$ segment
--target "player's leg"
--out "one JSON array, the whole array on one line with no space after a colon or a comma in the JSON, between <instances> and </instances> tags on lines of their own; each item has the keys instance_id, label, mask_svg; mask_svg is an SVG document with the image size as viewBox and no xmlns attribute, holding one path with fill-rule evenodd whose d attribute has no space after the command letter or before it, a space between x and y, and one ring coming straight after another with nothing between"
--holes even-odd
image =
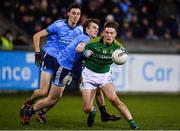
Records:
<instances>
[{"instance_id":1,"label":"player's leg","mask_svg":"<svg viewBox=\"0 0 180 131\"><path fill-rule=\"evenodd\" d=\"M52 87L56 87L55 86L59 87L63 89L61 92L62 93L64 89L64 87L70 80L72 78L68 75L69 71L70 70L66 69L59 65L57 61L55 61L55 65L57 66L55 73L53 74L52 81ZM48 106L46 106L40 110L36 118L36 119L38 122L45 123L46 121L45 113L47 113L47 111L51 109L58 101L58 98L57 100L53 102L53 103ZM42 104L44 105L43 102ZM61 93L60 95L62 95Z\"/></svg>"},{"instance_id":2,"label":"player's leg","mask_svg":"<svg viewBox=\"0 0 180 131\"><path fill-rule=\"evenodd\" d=\"M40 88L34 91L31 97L30 96L30 100L34 101L36 99L42 96L44 96L48 94L48 93L50 82L54 72L56 72L57 68L56 70L56 66L57 65L53 64L57 62L57 59L54 57L44 52L43 52L44 54L41 68L40 83Z\"/></svg>"},{"instance_id":3,"label":"player's leg","mask_svg":"<svg viewBox=\"0 0 180 131\"><path fill-rule=\"evenodd\" d=\"M22 123L25 124L29 124L31 116L34 114L35 114L35 112L42 110L42 109L50 107L56 104L60 97L61 97L64 90L64 87L60 87L55 85L52 85L50 91L48 95L48 97L42 99L36 102L31 108L26 111L24 117L23 115L23 119Z\"/></svg>"},{"instance_id":4,"label":"player's leg","mask_svg":"<svg viewBox=\"0 0 180 131\"><path fill-rule=\"evenodd\" d=\"M52 74L48 72L43 71L41 72L40 85L40 89L35 90L30 98L31 100L35 100L37 98L41 96L46 96L48 93L50 83L52 75Z\"/></svg>"},{"instance_id":5,"label":"player's leg","mask_svg":"<svg viewBox=\"0 0 180 131\"><path fill-rule=\"evenodd\" d=\"M44 123L48 122L47 121L47 120L45 116L46 113L54 106L55 106L59 99L54 103L54 104L46 108L39 111L36 117L37 122Z\"/></svg>"},{"instance_id":6,"label":"player's leg","mask_svg":"<svg viewBox=\"0 0 180 131\"><path fill-rule=\"evenodd\" d=\"M30 108L31 105L34 104L35 99L40 98L38 97L44 96L48 94L49 86L52 75L51 73L46 72L42 71L41 73L40 84L40 88L35 90L30 98L27 99L21 107L20 114L21 117L22 115L26 109Z\"/></svg>"},{"instance_id":7,"label":"player's leg","mask_svg":"<svg viewBox=\"0 0 180 131\"><path fill-rule=\"evenodd\" d=\"M82 89L82 93L83 105L83 109L85 113L88 113L87 123L88 127L92 127L94 123L94 119L96 111L95 107L93 105L93 101L95 97L96 91L96 89Z\"/></svg>"},{"instance_id":8,"label":"player's leg","mask_svg":"<svg viewBox=\"0 0 180 131\"><path fill-rule=\"evenodd\" d=\"M54 63L54 61L57 61L56 58L53 57L44 52L43 51L44 56L43 54L43 59L41 67L40 82L40 88L35 90L30 98L29 97L21 107L20 114L21 118L23 114L25 110L26 110L34 103L35 99L40 98L38 97L44 96L48 94L49 87L52 75L55 70Z\"/></svg>"},{"instance_id":9,"label":"player's leg","mask_svg":"<svg viewBox=\"0 0 180 131\"><path fill-rule=\"evenodd\" d=\"M93 101L95 97L96 93L97 85L95 82L96 81L96 77L94 77L94 75L92 71L86 68L84 68L82 72L82 93L83 105L83 109L85 113L88 113L87 123L88 127L92 127L94 123L94 121L96 110L93 106Z\"/></svg>"},{"instance_id":10,"label":"player's leg","mask_svg":"<svg viewBox=\"0 0 180 131\"><path fill-rule=\"evenodd\" d=\"M106 83L108 84L105 84L102 88L103 91L112 104L112 105L116 107L119 112L122 113L122 114L128 122L132 130L133 129L137 129L139 128L135 121L134 121L130 112L125 104L121 101L117 95L114 87L111 83Z\"/></svg>"},{"instance_id":11,"label":"player's leg","mask_svg":"<svg viewBox=\"0 0 180 131\"><path fill-rule=\"evenodd\" d=\"M51 106L46 108L39 111L37 116L36 119L38 122L42 123L46 123L46 120L45 115L48 111L49 110L54 106L54 105ZM65 85L69 84L70 80L71 82L72 76L68 75L67 75L63 80L63 84ZM59 101L57 99L57 102L55 104Z\"/></svg>"},{"instance_id":12,"label":"player's leg","mask_svg":"<svg viewBox=\"0 0 180 131\"><path fill-rule=\"evenodd\" d=\"M101 89L97 89L96 96L96 102L99 108L101 114L101 118L102 122L113 121L115 121L121 119L121 117L119 116L113 115L107 112L105 106L105 102L104 95Z\"/></svg>"},{"instance_id":13,"label":"player's leg","mask_svg":"<svg viewBox=\"0 0 180 131\"><path fill-rule=\"evenodd\" d=\"M41 110L45 108L47 108L51 107L56 104L60 97L61 97L64 90L64 87L60 87L55 85L52 85L49 93L48 97L45 98L40 100L32 107L35 112Z\"/></svg>"},{"instance_id":14,"label":"player's leg","mask_svg":"<svg viewBox=\"0 0 180 131\"><path fill-rule=\"evenodd\" d=\"M30 104L29 105L29 106L33 104L35 99L41 97L39 96L44 96L48 93L50 82L52 75L50 73L42 71L41 73L40 84L40 89L37 89L35 90L30 98L26 100L25 104L28 103L32 103ZM45 123L46 121L45 114L44 116L45 112L44 111L40 111L38 114L40 115L38 115L39 117L37 119L42 122Z\"/></svg>"}]
</instances>

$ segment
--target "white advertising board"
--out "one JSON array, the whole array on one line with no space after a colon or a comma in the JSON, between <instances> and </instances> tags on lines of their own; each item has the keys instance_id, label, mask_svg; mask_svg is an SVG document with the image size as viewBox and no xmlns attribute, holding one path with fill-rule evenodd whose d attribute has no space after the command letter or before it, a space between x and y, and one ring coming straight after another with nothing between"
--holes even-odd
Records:
<instances>
[{"instance_id":1,"label":"white advertising board","mask_svg":"<svg viewBox=\"0 0 180 131\"><path fill-rule=\"evenodd\" d=\"M118 66L114 64L112 65L113 81L113 82L116 87L117 91L121 91L140 92L176 92L180 91L180 56L176 55L159 55L137 54L129 54L129 57L127 63L126 63L122 66Z\"/></svg>"}]
</instances>

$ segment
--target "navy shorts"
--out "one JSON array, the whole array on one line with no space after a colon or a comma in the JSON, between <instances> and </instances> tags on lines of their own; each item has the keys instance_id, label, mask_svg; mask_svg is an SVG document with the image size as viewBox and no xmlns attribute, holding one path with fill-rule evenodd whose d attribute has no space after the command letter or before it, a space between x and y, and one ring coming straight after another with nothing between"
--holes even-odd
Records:
<instances>
[{"instance_id":1,"label":"navy shorts","mask_svg":"<svg viewBox=\"0 0 180 131\"><path fill-rule=\"evenodd\" d=\"M64 86L63 81L63 80L69 73L71 71L61 66L60 65L58 69L53 75L52 80L52 84L57 85L55 86L63 87Z\"/></svg>"},{"instance_id":2,"label":"navy shorts","mask_svg":"<svg viewBox=\"0 0 180 131\"><path fill-rule=\"evenodd\" d=\"M52 84L57 85L55 86L60 86L60 87L64 86L63 83L63 79L69 74L70 70L67 69L59 65L59 64L56 58L43 51L42 54L43 59L41 69L41 71L44 71L49 73L52 74Z\"/></svg>"},{"instance_id":3,"label":"navy shorts","mask_svg":"<svg viewBox=\"0 0 180 131\"><path fill-rule=\"evenodd\" d=\"M52 74L58 69L59 65L56 58L43 51L42 51L41 55L42 53L43 62L42 60L41 70L46 72L50 72L48 73Z\"/></svg>"}]
</instances>

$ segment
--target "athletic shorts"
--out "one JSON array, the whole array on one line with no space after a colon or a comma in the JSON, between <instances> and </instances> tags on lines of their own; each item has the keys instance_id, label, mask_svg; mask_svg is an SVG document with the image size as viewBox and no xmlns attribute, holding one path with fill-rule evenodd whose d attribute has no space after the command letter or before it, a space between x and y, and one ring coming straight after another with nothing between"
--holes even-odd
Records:
<instances>
[{"instance_id":1,"label":"athletic shorts","mask_svg":"<svg viewBox=\"0 0 180 131\"><path fill-rule=\"evenodd\" d=\"M63 84L63 80L69 73L71 71L61 66L59 66L59 67L55 73L53 74L52 79L52 84L56 85L57 86L62 87L66 85Z\"/></svg>"},{"instance_id":2,"label":"athletic shorts","mask_svg":"<svg viewBox=\"0 0 180 131\"><path fill-rule=\"evenodd\" d=\"M112 82L111 72L110 71L106 73L97 73L92 71L85 67L82 72L82 89L91 89L102 88L105 84L109 83L113 83Z\"/></svg>"},{"instance_id":3,"label":"athletic shorts","mask_svg":"<svg viewBox=\"0 0 180 131\"><path fill-rule=\"evenodd\" d=\"M43 54L43 59L41 69L41 71L44 71L49 73L52 74L52 82L51 80L52 84L53 84L57 86L61 87L65 86L63 84L63 79L69 74L70 70L67 69L59 65L59 64L56 58L50 55L43 51L42 56Z\"/></svg>"},{"instance_id":4,"label":"athletic shorts","mask_svg":"<svg viewBox=\"0 0 180 131\"><path fill-rule=\"evenodd\" d=\"M42 51L42 58L43 58L41 67L41 71L50 72L48 73L52 74L57 71L58 67L59 69L59 64L56 58L50 55L44 51Z\"/></svg>"}]
</instances>

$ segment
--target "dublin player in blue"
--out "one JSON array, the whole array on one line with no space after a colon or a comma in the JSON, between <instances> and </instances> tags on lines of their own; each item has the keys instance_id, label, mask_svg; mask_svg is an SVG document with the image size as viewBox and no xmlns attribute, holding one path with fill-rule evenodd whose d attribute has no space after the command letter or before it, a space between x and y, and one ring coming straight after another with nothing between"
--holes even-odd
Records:
<instances>
[{"instance_id":1,"label":"dublin player in blue","mask_svg":"<svg viewBox=\"0 0 180 131\"><path fill-rule=\"evenodd\" d=\"M97 21L93 19L89 19L91 20L87 20L84 25L84 29L86 30L87 34L83 35L81 35L76 39L71 43L73 44L68 45L63 51L59 52L59 54L57 58L59 66L59 70L56 71L55 76L53 80L53 85L51 88L47 98L43 99L39 101L35 104L31 108L26 111L24 117L28 119L24 120L27 122L25 123L29 123L30 119L31 116L36 112L40 110L47 109L48 107L52 107L58 100L62 95L64 88L64 86L66 79L67 72L68 74L72 68L73 64L76 60L76 53L75 49L77 45L77 44L82 43L80 42L86 43L90 40L89 36L92 37L93 37L97 36L98 30L98 24L96 24ZM104 105L104 113L105 111L108 115L105 116L109 118L107 118L106 121L110 120L110 118L114 117L114 121L116 118L117 120L121 118L119 117L117 117L106 112L105 107ZM59 75L63 76L64 77L59 77ZM101 99L102 97L104 98L102 95ZM103 100L100 101L104 101L104 99ZM104 104L103 102L102 104ZM62 78L64 79L61 79Z\"/></svg>"},{"instance_id":2,"label":"dublin player in blue","mask_svg":"<svg viewBox=\"0 0 180 131\"><path fill-rule=\"evenodd\" d=\"M37 33L33 36L33 40L35 49L35 65L40 66L41 66L40 84L40 88L35 90L30 98L29 97L21 107L20 111L20 115L22 119L22 123L24 124L28 124L29 120L28 121L29 118L25 116L24 112L28 110L34 103L37 98L47 95L49 90L50 85L55 86L57 86L54 84L62 84L58 82L60 81L56 81L56 72L60 73L58 77L58 79L64 79L64 78L67 74L67 70L63 68L59 68L59 65L56 58L57 58L58 54L63 50L76 38L83 33L83 29L82 26L78 25L78 22L80 18L81 14L81 9L79 5L77 4L71 4L67 12L68 19L56 21L47 28ZM49 36L48 37L45 47L43 49L42 53L40 53L40 39L45 36ZM40 119L44 121L45 122L44 112L40 111L38 115L38 119ZM52 77L53 82L52 84L50 83L51 79ZM47 104L52 102L53 101L48 101ZM51 108L50 106L46 108Z\"/></svg>"}]
</instances>

